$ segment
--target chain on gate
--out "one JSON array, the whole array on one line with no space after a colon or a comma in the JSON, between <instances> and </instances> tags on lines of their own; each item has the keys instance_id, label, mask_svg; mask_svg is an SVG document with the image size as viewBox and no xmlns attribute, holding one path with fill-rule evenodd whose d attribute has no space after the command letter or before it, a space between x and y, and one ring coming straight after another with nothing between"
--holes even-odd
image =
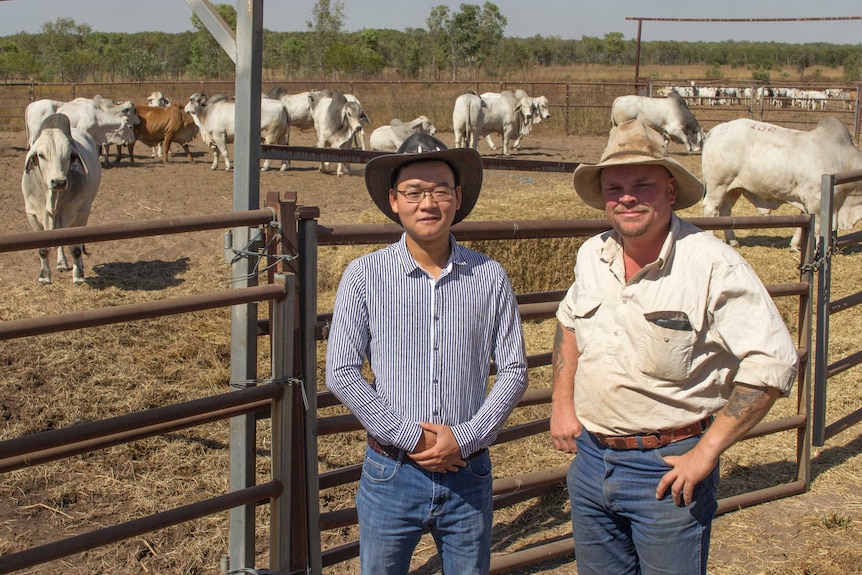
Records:
<instances>
[{"instance_id":1,"label":"chain on gate","mask_svg":"<svg viewBox=\"0 0 862 575\"><path fill-rule=\"evenodd\" d=\"M831 246L827 252L823 254L823 244L822 239L818 241L815 251L815 256L812 262L805 264L800 264L796 267L803 273L810 272L817 272L820 268L827 260L831 260L833 256L841 253L842 249L837 246L837 236L833 235L830 242Z\"/></svg>"}]
</instances>

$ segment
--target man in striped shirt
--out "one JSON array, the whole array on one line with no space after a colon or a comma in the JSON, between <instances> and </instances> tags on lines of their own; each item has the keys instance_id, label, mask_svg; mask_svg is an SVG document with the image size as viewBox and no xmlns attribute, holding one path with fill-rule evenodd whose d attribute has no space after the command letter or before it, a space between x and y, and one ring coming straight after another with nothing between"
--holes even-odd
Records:
<instances>
[{"instance_id":1,"label":"man in striped shirt","mask_svg":"<svg viewBox=\"0 0 862 575\"><path fill-rule=\"evenodd\" d=\"M477 151L468 148L451 150L432 136L418 134L407 138L397 153L378 157L367 164L365 175L368 192L382 212L405 229L399 242L354 260L345 271L337 292L327 352L326 386L356 416L368 433L368 443L356 503L359 519L361 572L371 574L407 574L414 549L425 529L432 531L445 573L485 575L489 570L492 517L492 475L488 447L527 387L527 367L518 309L510 281L500 263L457 244L449 228L467 216L475 204L482 184L482 161ZM374 377L369 383L360 371L367 358ZM488 382L491 359L498 371L489 390Z\"/></svg>"}]
</instances>

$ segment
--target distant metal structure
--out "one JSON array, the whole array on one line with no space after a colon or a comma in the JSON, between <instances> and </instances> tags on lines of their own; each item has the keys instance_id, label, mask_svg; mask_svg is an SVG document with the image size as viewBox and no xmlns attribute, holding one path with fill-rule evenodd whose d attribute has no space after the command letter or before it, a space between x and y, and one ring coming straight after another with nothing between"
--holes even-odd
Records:
<instances>
[{"instance_id":1,"label":"distant metal structure","mask_svg":"<svg viewBox=\"0 0 862 575\"><path fill-rule=\"evenodd\" d=\"M848 16L844 17L815 17L793 18L663 18L641 17L626 17L626 20L634 21L638 21L635 70L635 80L639 79L641 37L642 29L642 22L647 21L676 22L724 23L752 23L797 22L830 21L841 21L862 20L862 16Z\"/></svg>"}]
</instances>

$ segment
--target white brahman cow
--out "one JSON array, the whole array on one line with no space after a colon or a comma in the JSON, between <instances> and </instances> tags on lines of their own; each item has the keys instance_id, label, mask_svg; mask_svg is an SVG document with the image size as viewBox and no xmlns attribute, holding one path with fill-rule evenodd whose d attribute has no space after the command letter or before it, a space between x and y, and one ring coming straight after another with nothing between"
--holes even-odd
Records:
<instances>
[{"instance_id":1,"label":"white brahman cow","mask_svg":"<svg viewBox=\"0 0 862 575\"><path fill-rule=\"evenodd\" d=\"M356 103L360 109L360 121L362 125L358 131L354 134L354 146L358 143L362 150L366 150L364 126L371 123L370 117L365 112L359 99L354 95L349 93L345 93L344 96L348 101Z\"/></svg>"},{"instance_id":2,"label":"white brahman cow","mask_svg":"<svg viewBox=\"0 0 862 575\"><path fill-rule=\"evenodd\" d=\"M484 120L484 113L487 105L483 99L472 90L468 90L457 97L454 105L452 122L455 139L455 147L468 147L478 149L478 143L481 137Z\"/></svg>"},{"instance_id":3,"label":"white brahman cow","mask_svg":"<svg viewBox=\"0 0 862 575\"><path fill-rule=\"evenodd\" d=\"M320 92L318 96L313 98L312 105L312 114L317 135L317 147L323 148L328 147L344 149L350 149L356 135L362 128L362 117L364 113L360 104L347 98L340 92L332 90L325 90ZM350 171L349 164L339 163L337 169L338 177ZM325 164L321 161L320 171L325 172Z\"/></svg>"},{"instance_id":4,"label":"white brahman cow","mask_svg":"<svg viewBox=\"0 0 862 575\"><path fill-rule=\"evenodd\" d=\"M684 145L689 153L701 150L704 136L700 126L686 104L684 98L676 92L670 92L666 98L654 98L646 96L629 95L617 97L612 104L611 118L613 126L617 126L627 121L636 119L652 127L663 134L665 138Z\"/></svg>"},{"instance_id":5,"label":"white brahman cow","mask_svg":"<svg viewBox=\"0 0 862 575\"><path fill-rule=\"evenodd\" d=\"M389 125L377 127L372 133L370 139L371 150L380 151L396 152L404 141L411 135L419 133L431 135L433 136L437 130L433 123L426 116L422 115L415 119L406 123L399 119L393 119Z\"/></svg>"},{"instance_id":6,"label":"white brahman cow","mask_svg":"<svg viewBox=\"0 0 862 575\"><path fill-rule=\"evenodd\" d=\"M73 100L68 104L77 105L83 105L90 104L94 107L100 109L114 117L125 117L133 129L140 122L135 104L130 101L116 102L97 94L92 98L79 97ZM107 132L106 141L101 141L100 137L94 136L104 151L104 164L108 162L109 151L112 144L116 146L117 152L115 160L116 164L120 161L122 146L131 144L134 140L128 137L128 133L123 127L119 131ZM81 128L80 121L74 119L74 114L69 107L65 107L63 113L69 116L73 127ZM93 131L85 126L83 128L93 135Z\"/></svg>"},{"instance_id":7,"label":"white brahman cow","mask_svg":"<svg viewBox=\"0 0 862 575\"><path fill-rule=\"evenodd\" d=\"M702 171L706 191L702 209L706 216L729 216L737 199L743 194L764 214L784 203L791 204L807 214L814 214L818 227L821 202L821 175L862 169L862 154L853 144L847 128L838 118L824 117L812 131L800 131L748 119L739 119L717 125L710 131L704 144ZM862 216L862 187L858 182L836 186L834 198L835 227L840 230L852 228ZM791 242L791 249L799 250L801 233L798 228ZM729 244L737 244L733 231L728 229L724 235Z\"/></svg>"},{"instance_id":8,"label":"white brahman cow","mask_svg":"<svg viewBox=\"0 0 862 575\"><path fill-rule=\"evenodd\" d=\"M275 87L263 95L268 98L280 101L288 115L289 124L289 128L298 128L302 130L312 128L314 124L312 113L312 98L320 91L308 91L295 94L290 94L282 87Z\"/></svg>"},{"instance_id":9,"label":"white brahman cow","mask_svg":"<svg viewBox=\"0 0 862 575\"><path fill-rule=\"evenodd\" d=\"M532 132L532 127L542 122L542 121L550 118L550 109L549 102L546 96L530 97L524 90L518 89L514 93L523 106L528 106L532 112L530 114L531 122L523 125L521 129L521 133L517 140L513 143L512 147L516 149L520 149L521 139ZM485 138L490 142L490 135Z\"/></svg>"},{"instance_id":10,"label":"white brahman cow","mask_svg":"<svg viewBox=\"0 0 862 575\"><path fill-rule=\"evenodd\" d=\"M218 158L220 153L224 161L226 171L230 171L231 167L226 144L234 142L235 132L235 103L224 95L214 95L208 98L204 93L194 93L183 110L192 116L198 127L204 143L213 148L213 161L211 169L218 169ZM288 128L288 117L280 102L266 97L261 97L261 121L260 136L265 145L285 145ZM271 159L266 159L261 169L267 172L271 163ZM286 163L282 163L281 170L287 169Z\"/></svg>"},{"instance_id":11,"label":"white brahman cow","mask_svg":"<svg viewBox=\"0 0 862 575\"><path fill-rule=\"evenodd\" d=\"M498 149L488 136L492 133L501 134L503 141L503 156L509 156L510 142L514 142L519 139L525 126L532 122L532 111L530 106L524 106L511 91L505 90L499 93L493 92L482 93L481 98L487 106L484 112L484 119L482 129L482 135L486 137L489 147L494 150Z\"/></svg>"},{"instance_id":12,"label":"white brahman cow","mask_svg":"<svg viewBox=\"0 0 862 575\"><path fill-rule=\"evenodd\" d=\"M25 164L21 184L27 217L33 230L38 231L65 228L86 225L94 198L99 188L102 173L97 145L87 132L71 128L68 117L62 114L53 114L44 120L25 159ZM81 243L69 247L74 261L73 283L84 283L83 258L84 248ZM48 261L48 248L39 248L41 267L38 282L45 284L51 283L51 271ZM69 270L63 246L57 248L57 270Z\"/></svg>"}]
</instances>

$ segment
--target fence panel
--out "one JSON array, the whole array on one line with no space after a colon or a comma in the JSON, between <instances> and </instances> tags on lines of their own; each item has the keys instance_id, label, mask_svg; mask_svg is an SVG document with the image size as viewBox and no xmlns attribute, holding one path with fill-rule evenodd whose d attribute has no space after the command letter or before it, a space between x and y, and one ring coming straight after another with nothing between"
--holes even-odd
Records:
<instances>
[{"instance_id":1,"label":"fence panel","mask_svg":"<svg viewBox=\"0 0 862 575\"><path fill-rule=\"evenodd\" d=\"M0 473L6 473L27 467L98 450L215 421L268 411L275 414L270 438L274 450L271 482L239 488L228 493L119 524L44 544L0 557L0 574L13 572L184 522L243 506L255 505L268 499L272 502L276 528L270 543L272 560L289 564L290 546L278 526L287 524L292 510L281 495L291 491L290 477L293 467L292 448L287 430L291 414L293 355L294 276L274 275L266 285L100 309L0 322L0 341L104 325L261 301L271 301L273 311L270 323L273 382L219 395L15 438L0 442ZM127 238L275 223L277 214L273 208L248 212L74 228L0 236L0 253L18 250L61 245L75 238L85 241ZM288 221L295 221L291 212ZM254 531L254 524L245 528Z\"/></svg>"},{"instance_id":2,"label":"fence panel","mask_svg":"<svg viewBox=\"0 0 862 575\"><path fill-rule=\"evenodd\" d=\"M838 237L833 235L833 217L835 186L862 181L862 169L851 172L821 175L821 193L820 234L817 257L820 262L818 273L816 348L815 352L813 420L812 443L816 446L823 446L826 440L862 421L862 406L831 423L826 421L828 379L846 370L862 364L862 348L833 362L829 363L830 321L831 316L862 304L862 291L856 292L838 300L831 300L833 256L845 248L862 245L862 232Z\"/></svg>"}]
</instances>

